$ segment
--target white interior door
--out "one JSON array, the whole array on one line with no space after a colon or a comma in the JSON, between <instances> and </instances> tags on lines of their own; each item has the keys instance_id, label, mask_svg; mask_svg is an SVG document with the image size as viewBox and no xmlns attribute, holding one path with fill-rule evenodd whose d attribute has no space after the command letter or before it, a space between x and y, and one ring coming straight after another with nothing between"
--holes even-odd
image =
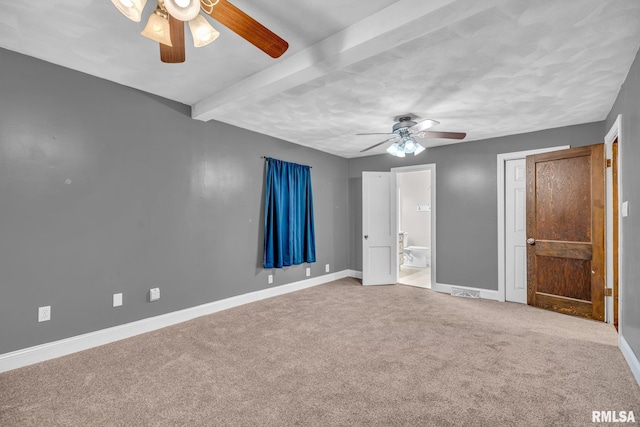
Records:
<instances>
[{"instance_id":1,"label":"white interior door","mask_svg":"<svg viewBox=\"0 0 640 427\"><path fill-rule=\"evenodd\" d=\"M526 158L505 161L505 300L527 304L527 266L526 261L527 257L526 242Z\"/></svg>"},{"instance_id":2,"label":"white interior door","mask_svg":"<svg viewBox=\"0 0 640 427\"><path fill-rule=\"evenodd\" d=\"M362 236L363 248L363 285L395 284L397 279L397 244L398 238L396 228L396 174L391 172L362 172L362 215L363 232Z\"/></svg>"}]
</instances>

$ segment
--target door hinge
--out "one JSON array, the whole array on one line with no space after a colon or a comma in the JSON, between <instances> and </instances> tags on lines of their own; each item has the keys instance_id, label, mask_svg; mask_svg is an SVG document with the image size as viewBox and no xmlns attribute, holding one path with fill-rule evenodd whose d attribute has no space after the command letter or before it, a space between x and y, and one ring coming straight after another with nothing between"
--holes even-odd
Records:
<instances>
[{"instance_id":1,"label":"door hinge","mask_svg":"<svg viewBox=\"0 0 640 427\"><path fill-rule=\"evenodd\" d=\"M613 289L611 288L605 288L605 296L608 297L612 297L613 295Z\"/></svg>"},{"instance_id":2,"label":"door hinge","mask_svg":"<svg viewBox=\"0 0 640 427\"><path fill-rule=\"evenodd\" d=\"M608 168L612 167L612 159L606 159L606 167Z\"/></svg>"}]
</instances>

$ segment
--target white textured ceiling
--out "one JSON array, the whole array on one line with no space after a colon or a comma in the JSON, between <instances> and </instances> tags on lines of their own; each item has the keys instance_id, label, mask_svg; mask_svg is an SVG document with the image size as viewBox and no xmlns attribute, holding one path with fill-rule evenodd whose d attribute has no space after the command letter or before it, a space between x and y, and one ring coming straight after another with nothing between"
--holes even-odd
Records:
<instances>
[{"instance_id":1,"label":"white textured ceiling","mask_svg":"<svg viewBox=\"0 0 640 427\"><path fill-rule=\"evenodd\" d=\"M607 116L640 45L640 1L636 0L341 0L229 0L288 42L291 48L279 59L274 60L208 17L222 35L211 45L195 49L187 30L187 61L182 64L161 64L157 44L139 35L156 2L149 0L141 23L130 22L107 0L53 0L45 2L2 2L0 17L0 47L12 50L184 103L192 106L192 116L200 120L217 120L348 158L364 155L359 151L385 138L378 136L354 136L360 132L389 132L395 117L406 112L441 122L434 130L467 132L469 141L601 120ZM425 146L443 145L451 140L422 140ZM385 144L364 154L384 153Z\"/></svg>"}]
</instances>

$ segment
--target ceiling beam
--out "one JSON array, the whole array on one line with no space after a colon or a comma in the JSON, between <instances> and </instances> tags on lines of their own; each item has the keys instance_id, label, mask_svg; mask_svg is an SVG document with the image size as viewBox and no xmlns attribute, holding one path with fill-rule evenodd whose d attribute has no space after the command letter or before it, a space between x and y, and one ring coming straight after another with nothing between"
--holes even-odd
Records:
<instances>
[{"instance_id":1,"label":"ceiling beam","mask_svg":"<svg viewBox=\"0 0 640 427\"><path fill-rule=\"evenodd\" d=\"M215 118L216 110L241 99L258 102L273 95L300 85L400 45L437 29L451 24L495 5L499 0L472 1L460 0L401 0L306 49L284 58L274 65L239 82L223 90L206 97L192 106L192 118L205 121ZM458 13L442 14L447 18L435 28L420 23L420 19L445 7L460 5Z\"/></svg>"}]
</instances>

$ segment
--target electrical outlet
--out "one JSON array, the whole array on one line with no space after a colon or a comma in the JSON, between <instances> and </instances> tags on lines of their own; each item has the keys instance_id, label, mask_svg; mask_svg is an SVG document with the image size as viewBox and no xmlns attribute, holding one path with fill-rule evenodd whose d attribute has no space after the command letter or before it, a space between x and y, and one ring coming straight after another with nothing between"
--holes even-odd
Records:
<instances>
[{"instance_id":1,"label":"electrical outlet","mask_svg":"<svg viewBox=\"0 0 640 427\"><path fill-rule=\"evenodd\" d=\"M311 274L311 271L309 267L307 268L306 269L306 275L308 278Z\"/></svg>"},{"instance_id":2,"label":"electrical outlet","mask_svg":"<svg viewBox=\"0 0 640 427\"><path fill-rule=\"evenodd\" d=\"M268 284L272 284L273 282L273 275L271 274L269 275L268 276Z\"/></svg>"},{"instance_id":3,"label":"electrical outlet","mask_svg":"<svg viewBox=\"0 0 640 427\"><path fill-rule=\"evenodd\" d=\"M123 306L123 294L121 293L116 293L118 294L113 294L113 307Z\"/></svg>"},{"instance_id":4,"label":"electrical outlet","mask_svg":"<svg viewBox=\"0 0 640 427\"><path fill-rule=\"evenodd\" d=\"M38 308L38 322L40 322L49 321L51 316L51 306L44 306Z\"/></svg>"},{"instance_id":5,"label":"electrical outlet","mask_svg":"<svg viewBox=\"0 0 640 427\"><path fill-rule=\"evenodd\" d=\"M151 301L155 301L160 299L160 289L158 288L151 288L149 292L149 300Z\"/></svg>"},{"instance_id":6,"label":"electrical outlet","mask_svg":"<svg viewBox=\"0 0 640 427\"><path fill-rule=\"evenodd\" d=\"M330 266L331 265L327 264L325 266L325 272L328 272L326 273L330 272Z\"/></svg>"}]
</instances>

